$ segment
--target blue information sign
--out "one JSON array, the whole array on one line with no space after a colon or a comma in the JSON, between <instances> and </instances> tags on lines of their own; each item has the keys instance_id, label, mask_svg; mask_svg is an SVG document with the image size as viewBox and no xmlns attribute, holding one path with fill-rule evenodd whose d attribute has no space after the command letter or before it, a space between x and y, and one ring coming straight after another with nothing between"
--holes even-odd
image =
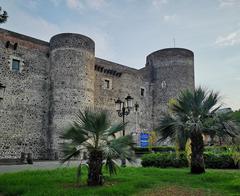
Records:
<instances>
[{"instance_id":1,"label":"blue information sign","mask_svg":"<svg viewBox=\"0 0 240 196\"><path fill-rule=\"evenodd\" d=\"M140 143L141 147L148 147L149 143L148 141L149 139L149 134L147 133L140 133Z\"/></svg>"}]
</instances>

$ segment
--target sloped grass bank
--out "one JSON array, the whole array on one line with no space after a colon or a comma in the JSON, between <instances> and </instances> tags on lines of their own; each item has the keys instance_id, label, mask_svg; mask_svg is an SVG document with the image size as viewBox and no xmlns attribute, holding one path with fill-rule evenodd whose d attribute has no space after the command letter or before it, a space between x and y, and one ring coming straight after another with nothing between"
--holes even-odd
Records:
<instances>
[{"instance_id":1,"label":"sloped grass bank","mask_svg":"<svg viewBox=\"0 0 240 196\"><path fill-rule=\"evenodd\" d=\"M141 168L124 168L119 171L117 176L106 176L105 181L105 185L101 187L87 187L85 183L87 171L85 169L82 180L82 183L80 187L76 187L75 182L76 168L71 168L69 169L43 170L39 171L29 171L5 174L0 175L0 195L35 195L33 196L42 195L100 195L127 195L168 195L175 194L192 195L195 193L201 193L199 195L240 195L240 174L239 170L207 170L207 173L200 175L191 175L188 168L179 169Z\"/></svg>"}]
</instances>

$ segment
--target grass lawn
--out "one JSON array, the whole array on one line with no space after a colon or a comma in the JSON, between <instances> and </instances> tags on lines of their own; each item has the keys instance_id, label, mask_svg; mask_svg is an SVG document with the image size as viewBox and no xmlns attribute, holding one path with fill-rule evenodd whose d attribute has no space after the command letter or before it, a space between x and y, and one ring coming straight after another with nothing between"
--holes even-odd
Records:
<instances>
[{"instance_id":1,"label":"grass lawn","mask_svg":"<svg viewBox=\"0 0 240 196\"><path fill-rule=\"evenodd\" d=\"M76 187L75 180L76 168L71 168L69 169L65 169L29 171L15 173L1 174L0 177L0 196L11 195L27 195L31 196L44 195L95 195L112 195L116 196L123 195L165 195L163 196L172 195L182 196L185 195L224 195L240 195L240 170L207 170L207 173L200 175L192 175L189 173L189 169L173 169L145 168L124 168L119 171L117 176L111 176L106 175L105 181L105 185L101 187L86 187L86 176L87 172L85 169L81 187Z\"/></svg>"}]
</instances>

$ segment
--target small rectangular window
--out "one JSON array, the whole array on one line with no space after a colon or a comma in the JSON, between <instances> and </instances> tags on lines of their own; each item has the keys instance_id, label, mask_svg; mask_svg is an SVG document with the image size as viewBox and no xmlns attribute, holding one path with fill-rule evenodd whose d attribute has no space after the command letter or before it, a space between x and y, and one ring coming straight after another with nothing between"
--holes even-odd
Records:
<instances>
[{"instance_id":1,"label":"small rectangular window","mask_svg":"<svg viewBox=\"0 0 240 196\"><path fill-rule=\"evenodd\" d=\"M101 85L103 89L110 90L112 89L112 79L106 78L102 78L102 85Z\"/></svg>"},{"instance_id":2,"label":"small rectangular window","mask_svg":"<svg viewBox=\"0 0 240 196\"><path fill-rule=\"evenodd\" d=\"M12 59L12 71L14 71L19 72L20 70L20 60Z\"/></svg>"},{"instance_id":3,"label":"small rectangular window","mask_svg":"<svg viewBox=\"0 0 240 196\"><path fill-rule=\"evenodd\" d=\"M143 88L141 88L141 96L145 96L145 89Z\"/></svg>"},{"instance_id":4,"label":"small rectangular window","mask_svg":"<svg viewBox=\"0 0 240 196\"><path fill-rule=\"evenodd\" d=\"M110 81L106 79L104 81L104 85L106 89L110 89Z\"/></svg>"}]
</instances>

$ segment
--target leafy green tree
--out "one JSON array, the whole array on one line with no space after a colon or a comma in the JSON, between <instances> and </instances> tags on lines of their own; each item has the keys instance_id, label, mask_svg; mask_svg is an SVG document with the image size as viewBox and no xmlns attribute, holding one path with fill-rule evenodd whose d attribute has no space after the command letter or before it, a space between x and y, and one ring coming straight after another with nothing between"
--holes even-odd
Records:
<instances>
[{"instance_id":1,"label":"leafy green tree","mask_svg":"<svg viewBox=\"0 0 240 196\"><path fill-rule=\"evenodd\" d=\"M5 23L7 20L8 16L7 12L3 10L2 12L2 7L0 7L0 23Z\"/></svg>"},{"instance_id":2,"label":"leafy green tree","mask_svg":"<svg viewBox=\"0 0 240 196\"><path fill-rule=\"evenodd\" d=\"M240 110L233 112L232 115L233 119L234 119L238 122L240 123Z\"/></svg>"},{"instance_id":3,"label":"leafy green tree","mask_svg":"<svg viewBox=\"0 0 240 196\"><path fill-rule=\"evenodd\" d=\"M213 118L219 108L218 104L219 100L219 96L218 93L206 91L200 87L192 91L188 90L183 91L177 99L177 102L171 105L171 113L168 113L163 116L160 121L160 125L157 130L159 131L161 136L161 140L165 140L169 137L180 142L182 141L186 143L186 138L189 138L191 141L191 163L190 165L191 169L191 173L205 173L205 168L203 154L204 147L203 134L206 133L206 121ZM223 129L224 133L222 134L229 134L229 132Z\"/></svg>"},{"instance_id":4,"label":"leafy green tree","mask_svg":"<svg viewBox=\"0 0 240 196\"><path fill-rule=\"evenodd\" d=\"M116 134L123 130L124 124L120 123L121 124L111 125L107 117L107 112L101 111L86 110L85 112L78 111L77 118L72 124L60 137L66 141L62 144L61 149L64 155L62 162L68 161L73 157L78 157L81 152L88 152L88 159L87 163L88 169L88 185L91 186L102 185L104 181L103 179L102 168L105 161L105 165L110 174L111 175L116 173L117 166L115 162L116 159L127 159L128 161L132 161L134 156L133 145L134 145L132 136L130 135L123 136L116 138ZM81 171L81 163L78 172L78 176L80 176Z\"/></svg>"}]
</instances>

